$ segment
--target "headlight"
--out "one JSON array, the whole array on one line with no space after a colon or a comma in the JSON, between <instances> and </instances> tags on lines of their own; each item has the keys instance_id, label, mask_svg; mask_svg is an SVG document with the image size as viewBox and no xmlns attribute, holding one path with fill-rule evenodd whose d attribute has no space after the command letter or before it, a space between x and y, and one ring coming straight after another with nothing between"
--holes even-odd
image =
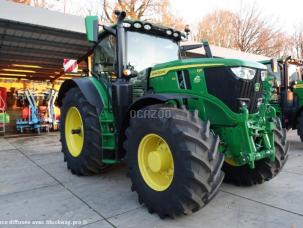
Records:
<instances>
[{"instance_id":1,"label":"headlight","mask_svg":"<svg viewBox=\"0 0 303 228\"><path fill-rule=\"evenodd\" d=\"M230 69L232 70L232 71L238 78L250 80L253 79L256 74L256 69L249 68L243 67L235 67Z\"/></svg>"},{"instance_id":2,"label":"headlight","mask_svg":"<svg viewBox=\"0 0 303 228\"><path fill-rule=\"evenodd\" d=\"M268 71L261 71L261 80L264 81L266 79L268 75Z\"/></svg>"}]
</instances>

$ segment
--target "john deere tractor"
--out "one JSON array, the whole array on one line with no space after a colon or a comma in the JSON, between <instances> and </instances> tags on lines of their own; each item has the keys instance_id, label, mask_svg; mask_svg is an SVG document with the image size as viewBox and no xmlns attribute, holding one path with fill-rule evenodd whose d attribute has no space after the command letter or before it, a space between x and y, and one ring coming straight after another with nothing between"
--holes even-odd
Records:
<instances>
[{"instance_id":1,"label":"john deere tractor","mask_svg":"<svg viewBox=\"0 0 303 228\"><path fill-rule=\"evenodd\" d=\"M294 59L289 56L288 58L276 60L274 59L261 62L266 65L267 65L269 74L273 87L273 91L272 95L271 104L276 110L277 116L279 116L281 120L283 128L287 130L292 129L297 129L297 132L303 143L303 77L303 60L298 59Z\"/></svg>"},{"instance_id":2,"label":"john deere tractor","mask_svg":"<svg viewBox=\"0 0 303 228\"><path fill-rule=\"evenodd\" d=\"M144 203L150 212L155 212L162 218L167 216L174 217L183 214L189 214L198 210L208 203L216 194L223 179L233 184L248 186L261 183L274 177L282 168L287 158L286 144L282 139L281 125L276 120L275 109L269 105L268 96L269 89L263 85L263 76L266 71L265 65L255 62L250 62L234 59L221 59L207 58L181 60L181 52L195 47L191 46L180 48L179 43L184 35L175 30L146 22L125 20L125 12L116 11L117 23L112 26L102 26L102 32L98 33L98 18L93 16L86 17L87 39L94 43L91 77L68 80L62 84L58 99L61 109L61 136L62 148L67 165L73 174L88 175L100 173L110 166L120 162L126 162L132 185L131 189L137 192L140 203Z\"/></svg>"}]
</instances>

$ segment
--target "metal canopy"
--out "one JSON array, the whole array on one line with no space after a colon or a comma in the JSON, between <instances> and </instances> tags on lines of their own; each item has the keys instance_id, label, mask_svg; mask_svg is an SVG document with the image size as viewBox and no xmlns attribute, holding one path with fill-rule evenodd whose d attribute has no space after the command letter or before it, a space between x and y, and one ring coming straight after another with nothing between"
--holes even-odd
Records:
<instances>
[{"instance_id":1,"label":"metal canopy","mask_svg":"<svg viewBox=\"0 0 303 228\"><path fill-rule=\"evenodd\" d=\"M53 79L63 74L62 66L64 58L83 60L88 51L91 50L92 45L86 41L84 22L83 18L50 11L45 9L35 8L1 0L0 1L0 78L24 78L34 80L42 80Z\"/></svg>"},{"instance_id":2,"label":"metal canopy","mask_svg":"<svg viewBox=\"0 0 303 228\"><path fill-rule=\"evenodd\" d=\"M272 59L270 57L244 52L238 50L221 47L214 45L210 45L210 48L214 57L221 58L234 58L252 61L257 61L268 60ZM204 57L206 56L204 48L198 48L193 50L187 51L187 55L185 55L189 58L193 58ZM192 45L199 44L199 43L191 41L185 41L187 42L182 42L181 46L182 45Z\"/></svg>"}]
</instances>

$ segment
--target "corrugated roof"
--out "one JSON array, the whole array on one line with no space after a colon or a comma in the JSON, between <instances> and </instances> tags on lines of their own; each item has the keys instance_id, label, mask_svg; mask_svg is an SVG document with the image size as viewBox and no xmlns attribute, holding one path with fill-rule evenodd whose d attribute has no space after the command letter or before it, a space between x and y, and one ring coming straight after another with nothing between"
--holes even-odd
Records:
<instances>
[{"instance_id":1,"label":"corrugated roof","mask_svg":"<svg viewBox=\"0 0 303 228\"><path fill-rule=\"evenodd\" d=\"M210 48L214 57L223 58L231 58L242 59L252 61L259 61L272 59L270 57L259 55L248 53L237 50L226 48L221 47L214 45L210 45ZM198 57L199 56L205 56L204 48L200 48L196 49L188 51L189 55ZM185 42L183 42L182 45L189 45L198 44L197 42L189 41Z\"/></svg>"},{"instance_id":2,"label":"corrugated roof","mask_svg":"<svg viewBox=\"0 0 303 228\"><path fill-rule=\"evenodd\" d=\"M57 76L58 71L62 72L63 58L80 59L91 49L92 45L86 41L84 22L82 17L73 16L47 10L23 5L0 0L0 74L3 73L3 69L12 68L12 64L27 65L37 65L42 68L35 68L36 73L26 73L26 78L37 79L50 79L50 76Z\"/></svg>"},{"instance_id":3,"label":"corrugated roof","mask_svg":"<svg viewBox=\"0 0 303 228\"><path fill-rule=\"evenodd\" d=\"M85 33L85 27L84 20L82 17L71 15L67 15L62 13L51 11L47 9L41 8L37 8L21 4L10 2L6 0L0 0L0 18L12 21L20 22L28 24L32 24L40 26L59 29L67 31L75 32L80 33Z\"/></svg>"}]
</instances>

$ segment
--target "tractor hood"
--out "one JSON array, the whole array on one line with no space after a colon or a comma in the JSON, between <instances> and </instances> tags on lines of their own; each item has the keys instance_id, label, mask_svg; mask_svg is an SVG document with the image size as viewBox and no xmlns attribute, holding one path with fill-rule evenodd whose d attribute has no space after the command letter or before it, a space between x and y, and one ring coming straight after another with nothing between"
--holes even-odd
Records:
<instances>
[{"instance_id":1,"label":"tractor hood","mask_svg":"<svg viewBox=\"0 0 303 228\"><path fill-rule=\"evenodd\" d=\"M168 71L173 70L185 68L191 68L202 67L200 68L209 67L240 67L240 66L259 69L262 70L267 70L266 66L260 63L251 61L247 61L238 59L231 59L211 58L197 58L193 59L177 60L155 65L152 69L151 76L151 77L155 76L159 76L163 74L166 74Z\"/></svg>"},{"instance_id":2,"label":"tractor hood","mask_svg":"<svg viewBox=\"0 0 303 228\"><path fill-rule=\"evenodd\" d=\"M267 70L266 66L261 63L236 59L204 58L200 58L198 59L190 59L173 61L157 65L153 67L150 74L151 86L159 92L174 92L173 88L177 91L192 93L198 95L204 91L220 100L235 113L241 112L241 107L246 106L250 114L258 112L258 108L262 101L263 85L262 78L263 72ZM240 66L244 69L239 70ZM238 67L238 71L234 69ZM204 80L200 80L203 76Z\"/></svg>"}]
</instances>

